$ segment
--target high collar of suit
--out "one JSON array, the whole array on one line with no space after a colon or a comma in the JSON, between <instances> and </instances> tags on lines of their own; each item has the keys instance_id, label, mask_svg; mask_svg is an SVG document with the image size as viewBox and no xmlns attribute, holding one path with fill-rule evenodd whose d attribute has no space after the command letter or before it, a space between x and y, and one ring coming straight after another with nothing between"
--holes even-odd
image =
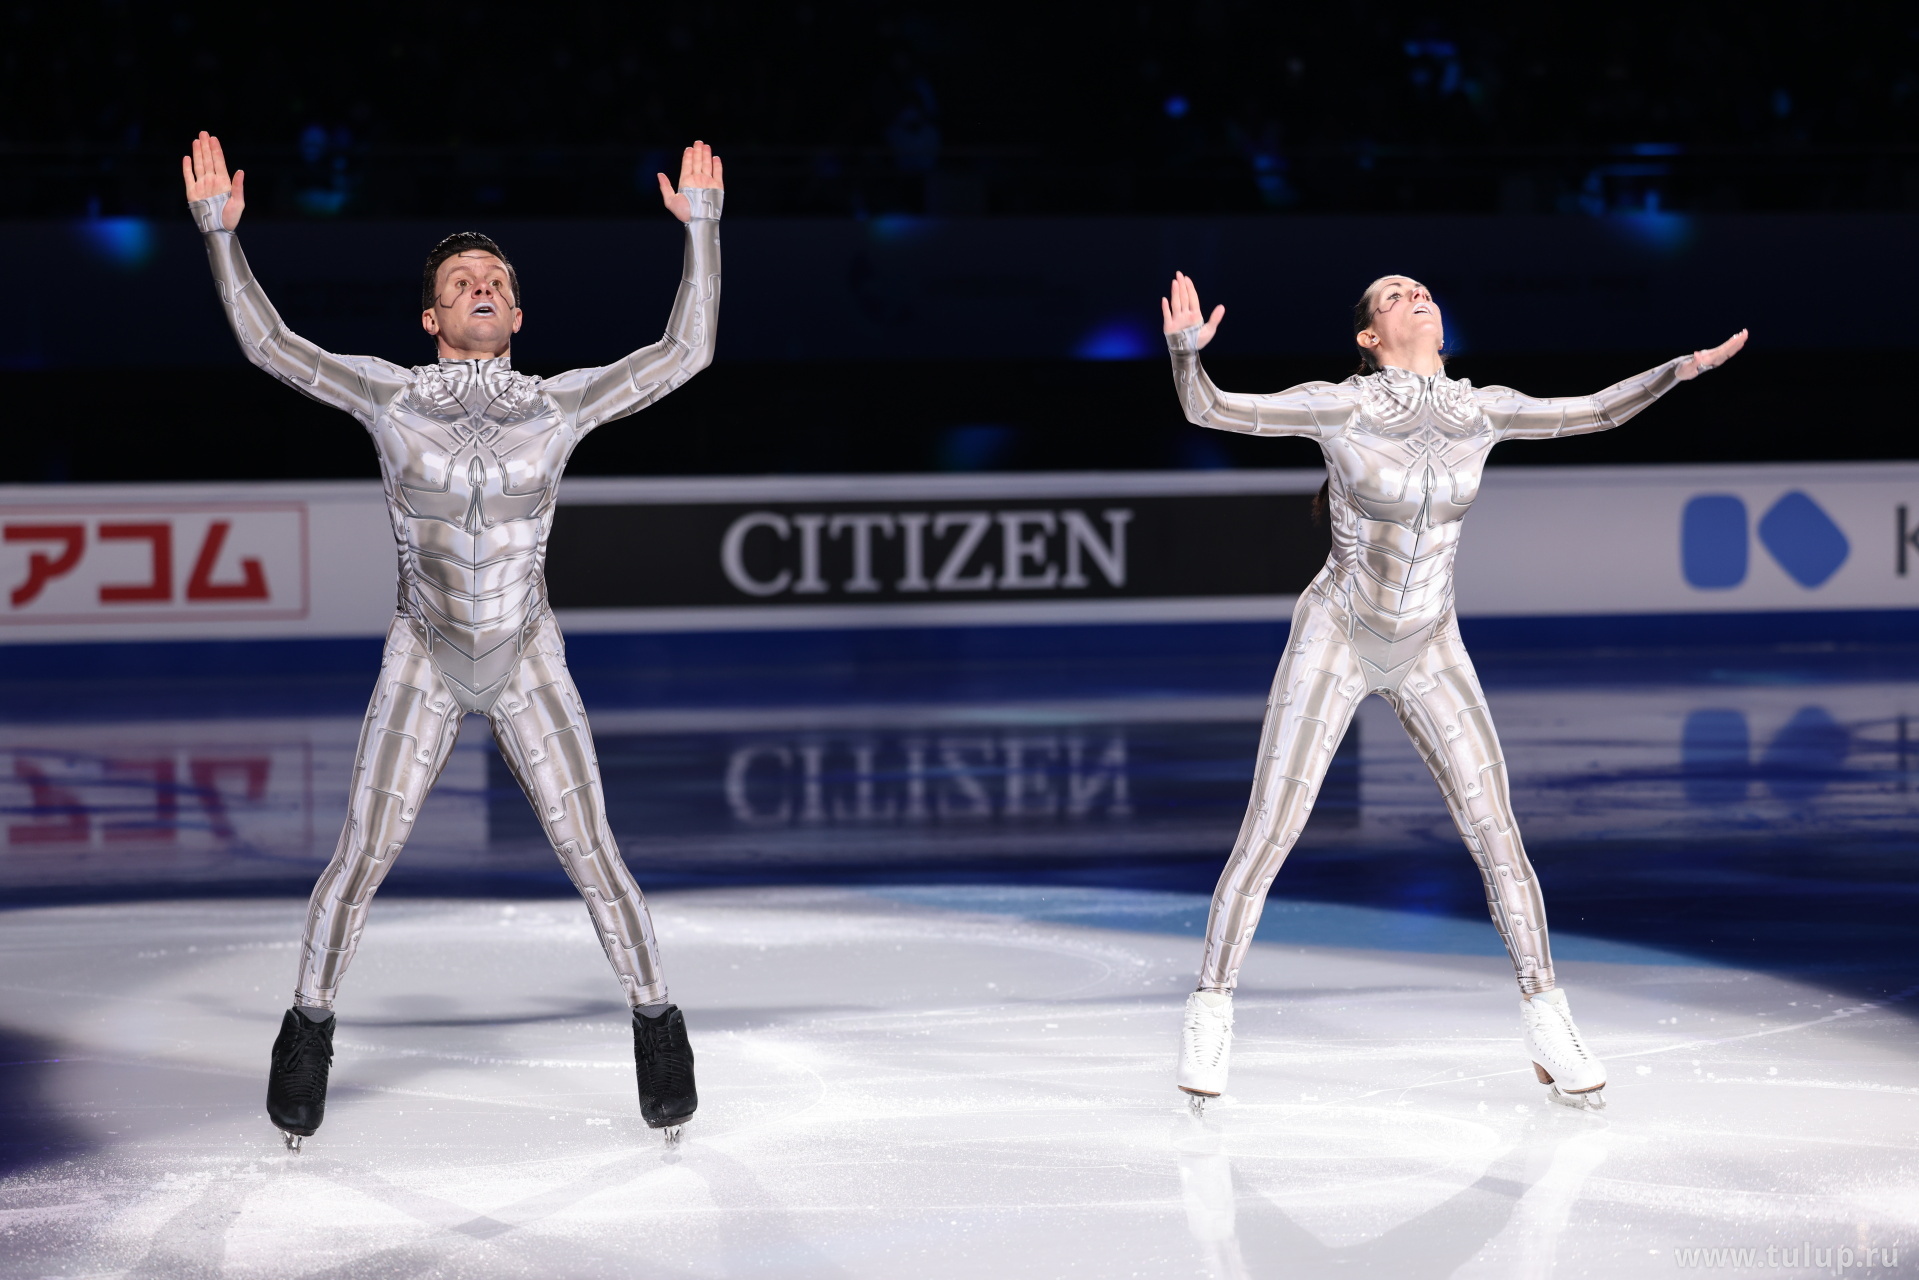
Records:
<instances>
[{"instance_id":1,"label":"high collar of suit","mask_svg":"<svg viewBox=\"0 0 1919 1280\"><path fill-rule=\"evenodd\" d=\"M500 372L509 372L512 368L510 354L494 358L482 359L451 359L443 357L437 361L442 368L457 366L483 379Z\"/></svg>"},{"instance_id":2,"label":"high collar of suit","mask_svg":"<svg viewBox=\"0 0 1919 1280\"><path fill-rule=\"evenodd\" d=\"M440 360L436 367L443 385L470 409L478 407L472 398L477 396L487 399L508 393L516 382L509 355L487 359Z\"/></svg>"},{"instance_id":3,"label":"high collar of suit","mask_svg":"<svg viewBox=\"0 0 1919 1280\"><path fill-rule=\"evenodd\" d=\"M1422 375L1400 367L1387 365L1381 367L1371 375L1396 388L1412 389L1451 383L1455 381L1447 376L1443 369L1431 375Z\"/></svg>"},{"instance_id":4,"label":"high collar of suit","mask_svg":"<svg viewBox=\"0 0 1919 1280\"><path fill-rule=\"evenodd\" d=\"M1370 415L1381 425L1410 426L1422 420L1435 420L1445 424L1450 435L1477 425L1479 414L1469 381L1450 378L1443 370L1429 375L1423 375L1396 366L1385 366L1356 380L1366 398Z\"/></svg>"}]
</instances>

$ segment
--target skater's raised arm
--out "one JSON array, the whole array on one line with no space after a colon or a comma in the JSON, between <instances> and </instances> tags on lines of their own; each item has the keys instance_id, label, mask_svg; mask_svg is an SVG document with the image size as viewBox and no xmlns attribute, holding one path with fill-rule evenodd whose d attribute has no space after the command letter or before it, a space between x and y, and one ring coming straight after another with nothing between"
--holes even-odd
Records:
<instances>
[{"instance_id":1,"label":"skater's raised arm","mask_svg":"<svg viewBox=\"0 0 1919 1280\"><path fill-rule=\"evenodd\" d=\"M1327 436L1337 432L1348 420L1359 399L1349 387L1321 382L1305 383L1282 392L1260 395L1225 392L1215 385L1202 366L1197 352L1211 341L1225 312L1222 304L1206 319L1192 279L1176 272L1168 297L1162 297L1163 328L1171 357L1176 388L1188 421L1203 427L1266 436L1304 435Z\"/></svg>"},{"instance_id":2,"label":"skater's raised arm","mask_svg":"<svg viewBox=\"0 0 1919 1280\"><path fill-rule=\"evenodd\" d=\"M719 223L723 201L723 165L708 145L698 141L684 151L678 192L663 174L657 175L665 207L687 226L682 278L663 339L603 368L575 370L548 381L545 388L583 431L637 411L675 389L712 362L715 349L721 280Z\"/></svg>"},{"instance_id":3,"label":"skater's raised arm","mask_svg":"<svg viewBox=\"0 0 1919 1280\"><path fill-rule=\"evenodd\" d=\"M1681 381L1689 380L1733 357L1744 345L1748 331L1742 330L1720 346L1675 359L1590 396L1554 398L1528 397L1508 387L1488 386L1475 393L1500 439L1544 439L1602 431L1623 424Z\"/></svg>"},{"instance_id":4,"label":"skater's raised arm","mask_svg":"<svg viewBox=\"0 0 1919 1280\"><path fill-rule=\"evenodd\" d=\"M203 131L193 142L190 155L182 158L182 166L189 209L205 241L216 289L232 329L248 361L311 398L349 413L368 426L382 405L405 389L405 374L397 366L377 358L336 356L289 331L253 276L235 233L244 209L244 170L229 176L219 140Z\"/></svg>"}]
</instances>

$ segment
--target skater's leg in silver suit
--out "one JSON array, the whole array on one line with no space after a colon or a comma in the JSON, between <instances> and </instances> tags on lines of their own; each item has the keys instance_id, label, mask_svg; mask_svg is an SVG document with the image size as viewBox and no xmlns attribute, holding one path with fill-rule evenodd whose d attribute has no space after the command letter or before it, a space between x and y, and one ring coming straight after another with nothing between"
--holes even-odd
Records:
<instances>
[{"instance_id":1,"label":"skater's leg in silver suit","mask_svg":"<svg viewBox=\"0 0 1919 1280\"><path fill-rule=\"evenodd\" d=\"M1213 896L1199 985L1202 990L1232 992L1271 883L1300 834L1337 747L1366 689L1357 657L1315 596L1307 595L1295 612L1291 637L1273 682L1264 723L1252 793L1240 833Z\"/></svg>"},{"instance_id":2,"label":"skater's leg in silver suit","mask_svg":"<svg viewBox=\"0 0 1919 1280\"><path fill-rule=\"evenodd\" d=\"M379 679L363 726L350 785L348 814L334 857L317 882L311 897L295 997L296 1004L330 1009L340 981L356 950L373 896L405 844L423 800L446 765L464 713L407 623L401 620L390 629Z\"/></svg>"},{"instance_id":3,"label":"skater's leg in silver suit","mask_svg":"<svg viewBox=\"0 0 1919 1280\"><path fill-rule=\"evenodd\" d=\"M1437 627L1434 639L1401 684L1394 704L1402 723L1436 779L1453 819L1482 875L1491 917L1511 956L1522 992L1529 995L1552 989L1554 979L1542 896L1512 811L1507 770L1485 697L1453 620Z\"/></svg>"},{"instance_id":4,"label":"skater's leg in silver suit","mask_svg":"<svg viewBox=\"0 0 1919 1280\"><path fill-rule=\"evenodd\" d=\"M566 666L559 632L549 616L540 623L530 648L489 712L498 746L534 808L562 864L584 898L600 940L632 1007L657 1003L668 997L646 902L621 857L606 818L604 795L584 708Z\"/></svg>"}]
</instances>

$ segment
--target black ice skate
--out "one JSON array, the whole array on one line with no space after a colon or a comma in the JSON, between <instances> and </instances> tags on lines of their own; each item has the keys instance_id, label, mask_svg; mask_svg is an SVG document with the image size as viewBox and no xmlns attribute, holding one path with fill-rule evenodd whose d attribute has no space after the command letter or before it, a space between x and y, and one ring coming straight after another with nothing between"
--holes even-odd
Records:
<instances>
[{"instance_id":1,"label":"black ice skate","mask_svg":"<svg viewBox=\"0 0 1919 1280\"><path fill-rule=\"evenodd\" d=\"M331 1015L317 1024L295 1009L288 1009L272 1051L267 1102L268 1117L281 1132L288 1150L299 1152L304 1137L313 1135L323 1120L332 1050L332 1040L336 1019Z\"/></svg>"},{"instance_id":2,"label":"black ice skate","mask_svg":"<svg viewBox=\"0 0 1919 1280\"><path fill-rule=\"evenodd\" d=\"M678 1145L682 1125L695 1113L698 1103L694 1077L694 1058L681 1011L670 1003L659 1017L648 1018L635 1009L632 1016L637 1079L642 1115L649 1128L662 1129L669 1147Z\"/></svg>"}]
</instances>

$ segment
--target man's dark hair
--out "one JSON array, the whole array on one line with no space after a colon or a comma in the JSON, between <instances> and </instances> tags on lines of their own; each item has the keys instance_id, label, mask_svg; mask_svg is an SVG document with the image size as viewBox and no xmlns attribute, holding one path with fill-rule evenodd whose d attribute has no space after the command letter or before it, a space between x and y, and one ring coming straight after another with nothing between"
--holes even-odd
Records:
<instances>
[{"instance_id":1,"label":"man's dark hair","mask_svg":"<svg viewBox=\"0 0 1919 1280\"><path fill-rule=\"evenodd\" d=\"M478 250L492 254L505 264L514 307L521 304L520 288L514 267L495 241L482 233L467 231L450 234L433 248L426 259L422 280L422 311L435 306L437 295L437 273L439 266L447 260L465 252Z\"/></svg>"}]
</instances>

